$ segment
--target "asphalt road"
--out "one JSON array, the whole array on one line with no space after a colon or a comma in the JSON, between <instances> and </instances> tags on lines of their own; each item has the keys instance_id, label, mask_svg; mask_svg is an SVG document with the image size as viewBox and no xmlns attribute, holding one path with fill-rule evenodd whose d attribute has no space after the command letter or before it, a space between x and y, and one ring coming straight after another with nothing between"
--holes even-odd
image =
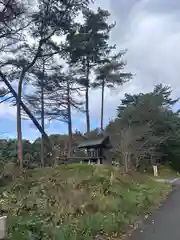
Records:
<instances>
[{"instance_id":1,"label":"asphalt road","mask_svg":"<svg viewBox=\"0 0 180 240\"><path fill-rule=\"evenodd\" d=\"M180 240L180 180L178 180L174 185L174 189L170 196L169 197L165 202L148 220L144 222L142 228L136 230L131 237L130 240Z\"/></svg>"}]
</instances>

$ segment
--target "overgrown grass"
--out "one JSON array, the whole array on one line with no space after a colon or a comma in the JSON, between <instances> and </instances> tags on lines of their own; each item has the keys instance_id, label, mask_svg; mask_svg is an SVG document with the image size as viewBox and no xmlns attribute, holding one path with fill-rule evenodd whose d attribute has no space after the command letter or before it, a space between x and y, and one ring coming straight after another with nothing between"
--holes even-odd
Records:
<instances>
[{"instance_id":1,"label":"overgrown grass","mask_svg":"<svg viewBox=\"0 0 180 240\"><path fill-rule=\"evenodd\" d=\"M169 164L165 164L163 165L159 165L158 168L158 177L154 177L154 175L152 167L148 169L148 171L146 173L150 178L155 179L165 179L176 178L180 177L180 173L175 171L176 170L173 170Z\"/></svg>"},{"instance_id":2,"label":"overgrown grass","mask_svg":"<svg viewBox=\"0 0 180 240\"><path fill-rule=\"evenodd\" d=\"M9 229L8 238L14 240L45 240L49 239L60 240L85 240L100 239L99 236L103 236L103 239L110 239L107 237L118 237L126 231L128 225L132 223L137 217L144 213L148 212L150 207L155 204L163 194L169 190L169 185L162 183L158 183L147 178L147 177L135 174L127 175L122 174L119 168L103 166L73 165L59 167L55 169L52 168L38 169L31 171L27 171L22 177L18 177L2 189L0 193L0 209L1 213L8 214L9 220Z\"/></svg>"},{"instance_id":3,"label":"overgrown grass","mask_svg":"<svg viewBox=\"0 0 180 240\"><path fill-rule=\"evenodd\" d=\"M159 177L162 178L176 178L180 176L179 172L177 172L174 170L168 165L160 165L159 168Z\"/></svg>"}]
</instances>

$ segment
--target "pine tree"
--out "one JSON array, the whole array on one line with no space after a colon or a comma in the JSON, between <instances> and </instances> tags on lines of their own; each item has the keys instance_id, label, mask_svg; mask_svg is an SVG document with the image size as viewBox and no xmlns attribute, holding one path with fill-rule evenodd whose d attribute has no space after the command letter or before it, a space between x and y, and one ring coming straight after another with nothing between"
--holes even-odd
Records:
<instances>
[{"instance_id":1,"label":"pine tree","mask_svg":"<svg viewBox=\"0 0 180 240\"><path fill-rule=\"evenodd\" d=\"M114 88L117 86L121 85L126 82L130 80L132 78L132 74L123 71L125 64L122 59L123 54L121 51L120 53L112 57L106 58L103 61L102 59L102 64L99 65L96 69L96 79L94 83L91 85L95 88L97 88L101 87L101 130L102 134L104 130L103 124L104 108L104 96L105 88Z\"/></svg>"},{"instance_id":2,"label":"pine tree","mask_svg":"<svg viewBox=\"0 0 180 240\"><path fill-rule=\"evenodd\" d=\"M90 132L90 124L89 103L89 90L91 86L91 75L98 64L101 58L104 54L104 50L105 51L110 48L107 45L107 41L109 38L109 32L115 25L109 25L107 22L109 16L109 12L98 8L97 12L87 9L83 11L84 23L78 26L74 38L74 46L72 54L72 62L77 63L77 69L79 73L80 77L79 82L85 89L85 106L86 116L87 132Z\"/></svg>"}]
</instances>

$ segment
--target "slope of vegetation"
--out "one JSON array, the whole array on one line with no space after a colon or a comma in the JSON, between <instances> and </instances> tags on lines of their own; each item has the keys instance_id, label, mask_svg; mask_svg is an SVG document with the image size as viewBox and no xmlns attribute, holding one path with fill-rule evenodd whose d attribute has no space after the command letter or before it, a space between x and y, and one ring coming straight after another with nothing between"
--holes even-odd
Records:
<instances>
[{"instance_id":1,"label":"slope of vegetation","mask_svg":"<svg viewBox=\"0 0 180 240\"><path fill-rule=\"evenodd\" d=\"M16 176L8 185L1 187L0 198L0 212L9 215L9 239L16 240L54 239L65 240L81 240L100 239L103 235L103 239L109 239L108 237L112 237L111 239L118 239L119 235L123 234L127 227L140 215L148 212L150 207L154 205L170 188L167 184L154 182L141 174L125 174L118 168L107 166L69 165L56 168L47 168L31 170L26 171L21 177Z\"/></svg>"}]
</instances>

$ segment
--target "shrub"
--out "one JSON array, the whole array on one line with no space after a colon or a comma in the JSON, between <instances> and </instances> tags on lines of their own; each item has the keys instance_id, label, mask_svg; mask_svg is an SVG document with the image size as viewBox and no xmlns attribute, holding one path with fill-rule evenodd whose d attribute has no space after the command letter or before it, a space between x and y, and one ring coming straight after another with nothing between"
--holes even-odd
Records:
<instances>
[{"instance_id":1,"label":"shrub","mask_svg":"<svg viewBox=\"0 0 180 240\"><path fill-rule=\"evenodd\" d=\"M1 211L8 214L10 227L9 230L9 238L13 240L57 239L66 240L91 240L100 235L106 236L118 235L125 231L126 227L139 215L147 211L150 205L154 204L163 191L168 186L162 183L158 183L143 177L138 174L122 174L119 168L107 166L69 165L56 168L47 168L31 170L26 171L22 176L15 179L0 193L0 207Z\"/></svg>"}]
</instances>

